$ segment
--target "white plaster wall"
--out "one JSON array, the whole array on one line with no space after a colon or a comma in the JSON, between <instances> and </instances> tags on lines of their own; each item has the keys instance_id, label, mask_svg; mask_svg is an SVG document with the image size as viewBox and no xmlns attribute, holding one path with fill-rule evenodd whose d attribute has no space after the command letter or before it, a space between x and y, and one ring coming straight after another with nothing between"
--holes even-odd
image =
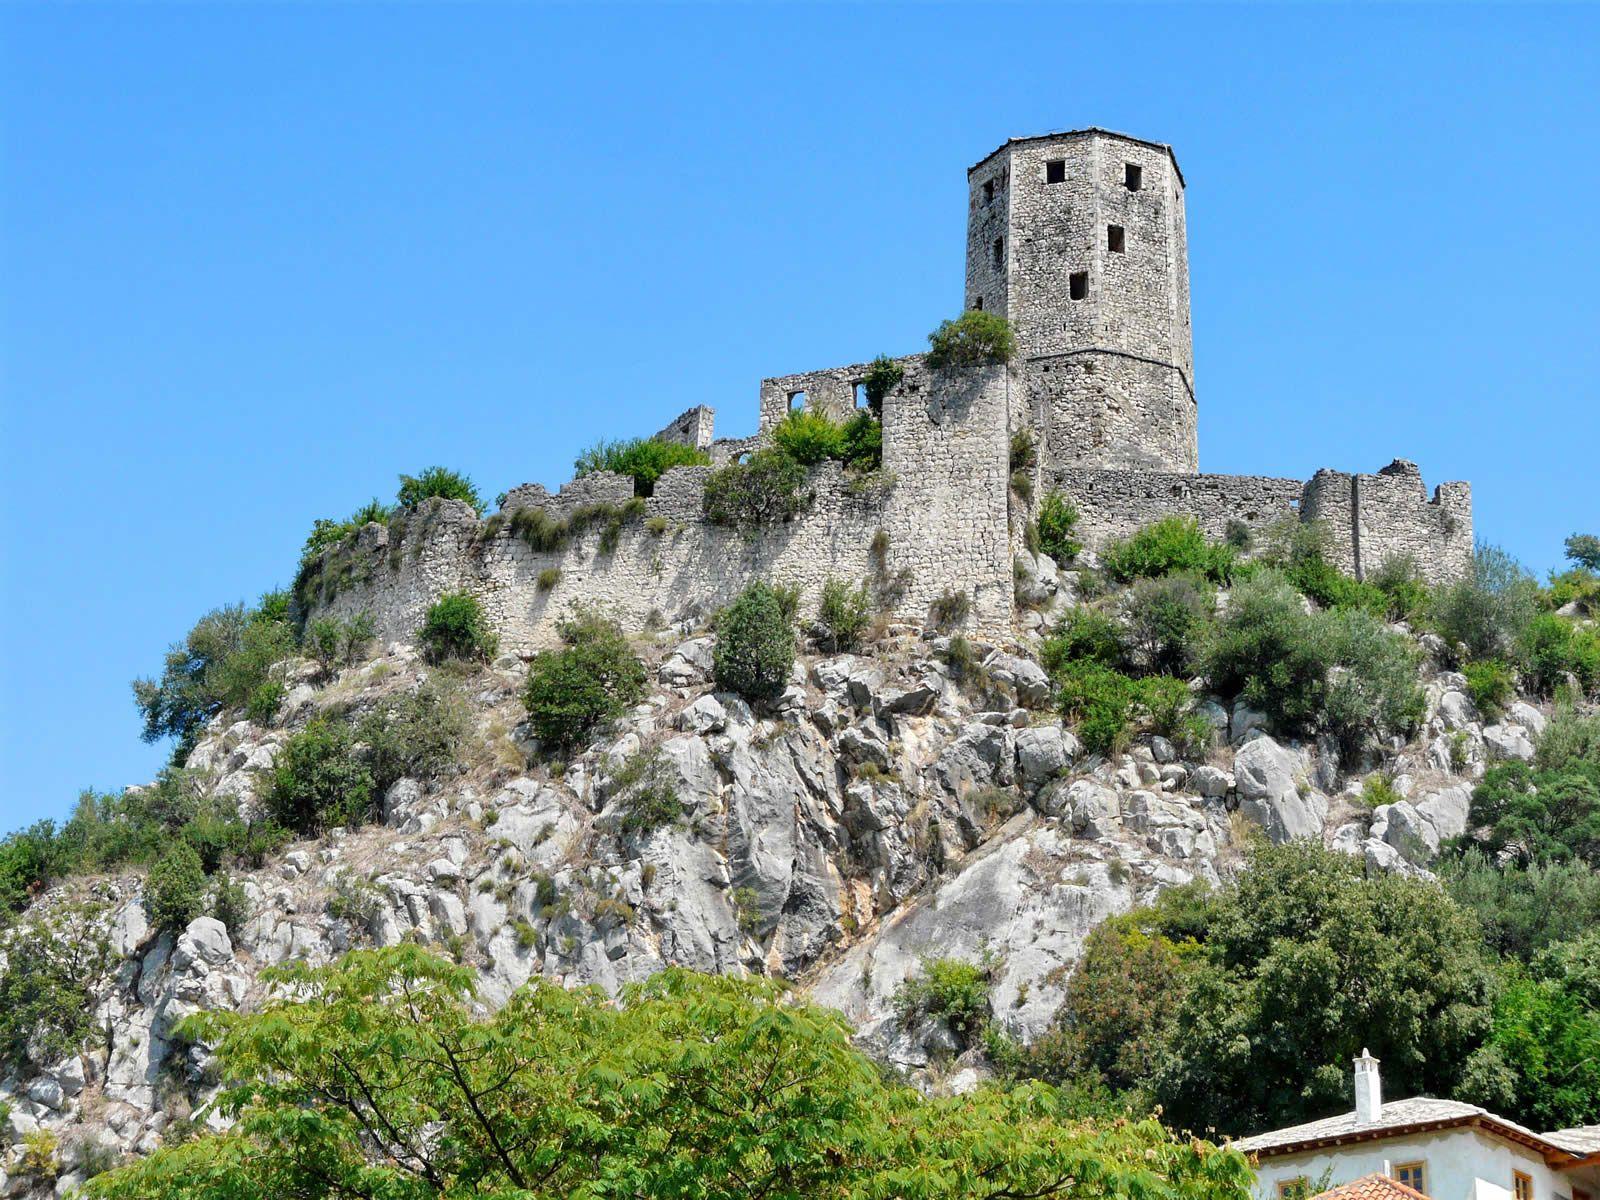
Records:
<instances>
[{"instance_id":1,"label":"white plaster wall","mask_svg":"<svg viewBox=\"0 0 1600 1200\"><path fill-rule=\"evenodd\" d=\"M1573 1186L1593 1191L1595 1172L1586 1168L1581 1176L1552 1171L1535 1152L1473 1130L1457 1129L1428 1134L1360 1144L1321 1152L1268 1159L1259 1166L1255 1195L1262 1200L1277 1200L1277 1184L1304 1177L1316 1184L1326 1169L1332 1168L1331 1184L1337 1186L1374 1173L1391 1174L1395 1165L1421 1160L1427 1164L1427 1194L1435 1200L1511 1200L1512 1171L1522 1171L1534 1180L1534 1200L1560 1200L1571 1197Z\"/></svg>"}]
</instances>

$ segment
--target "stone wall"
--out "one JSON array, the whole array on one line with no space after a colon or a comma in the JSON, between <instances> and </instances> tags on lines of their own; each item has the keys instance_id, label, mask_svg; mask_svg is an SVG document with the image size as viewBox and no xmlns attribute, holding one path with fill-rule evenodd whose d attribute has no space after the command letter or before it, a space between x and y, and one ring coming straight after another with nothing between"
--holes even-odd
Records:
<instances>
[{"instance_id":1,"label":"stone wall","mask_svg":"<svg viewBox=\"0 0 1600 1200\"><path fill-rule=\"evenodd\" d=\"M1011 377L1003 366L933 374L916 362L884 415L884 471L874 480L850 479L837 463L822 464L810 474L811 506L792 522L748 536L707 523L701 516L704 488L713 468L681 467L663 474L650 498L634 501L631 479L600 471L575 480L553 495L536 483L509 491L502 511L484 522L458 502L437 502L388 528L374 524L325 557L324 575L340 583L311 605L312 617L371 611L383 640L412 639L429 605L446 591L465 590L480 598L505 650L524 653L556 641L555 623L577 602L603 605L628 628L697 618L726 603L755 577L800 589L807 616L826 578L903 577L903 589L891 615L919 624L927 620L930 604L946 591L967 591L973 602L969 628L999 637L1011 629L1013 587L1006 484ZM591 524L558 550L537 551L515 532L515 513L537 507L553 522L588 511ZM882 564L873 559L872 543L881 529L890 543ZM613 544L604 531L607 523L618 525Z\"/></svg>"},{"instance_id":2,"label":"stone wall","mask_svg":"<svg viewBox=\"0 0 1600 1200\"><path fill-rule=\"evenodd\" d=\"M1362 579L1376 572L1392 559L1411 558L1424 578L1437 583L1460 577L1471 569L1474 539L1470 484L1462 482L1443 483L1429 497L1418 467L1407 460L1397 460L1374 475L1320 470L1306 486L1304 519L1320 521L1329 534L1330 560L1341 569Z\"/></svg>"},{"instance_id":3,"label":"stone wall","mask_svg":"<svg viewBox=\"0 0 1600 1200\"><path fill-rule=\"evenodd\" d=\"M708 452L714 440L714 410L701 404L685 412L655 435L656 440L679 444Z\"/></svg>"},{"instance_id":4,"label":"stone wall","mask_svg":"<svg viewBox=\"0 0 1600 1200\"><path fill-rule=\"evenodd\" d=\"M1195 472L1198 468L1197 408L1183 375L1171 366L1118 353L1081 351L1026 361L1022 370L1029 397L1028 405L1042 459L1047 467Z\"/></svg>"},{"instance_id":5,"label":"stone wall","mask_svg":"<svg viewBox=\"0 0 1600 1200\"><path fill-rule=\"evenodd\" d=\"M787 416L792 409L808 409L822 412L836 420L849 419L865 401L858 405L856 387L863 383L872 363L857 363L851 365L763 379L760 386L759 433L764 434ZM924 368L925 354L917 354L894 359L909 373Z\"/></svg>"},{"instance_id":6,"label":"stone wall","mask_svg":"<svg viewBox=\"0 0 1600 1200\"><path fill-rule=\"evenodd\" d=\"M1298 512L1304 485L1298 480L1250 476L1198 475L1132 470L1061 469L1044 473L1049 483L1073 501L1080 513L1079 535L1092 557L1112 538L1125 538L1142 526L1172 515L1193 515L1209 538L1222 539L1230 521L1239 520L1257 531Z\"/></svg>"}]
</instances>

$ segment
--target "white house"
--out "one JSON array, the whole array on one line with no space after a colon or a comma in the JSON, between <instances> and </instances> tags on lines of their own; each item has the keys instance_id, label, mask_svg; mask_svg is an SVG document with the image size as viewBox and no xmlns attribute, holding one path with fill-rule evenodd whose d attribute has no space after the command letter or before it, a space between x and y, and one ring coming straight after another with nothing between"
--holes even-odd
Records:
<instances>
[{"instance_id":1,"label":"white house","mask_svg":"<svg viewBox=\"0 0 1600 1200\"><path fill-rule=\"evenodd\" d=\"M1474 1105L1449 1100L1415 1098L1383 1103L1378 1061L1366 1051L1355 1062L1355 1111L1241 1139L1232 1144L1258 1160L1257 1200L1275 1200L1299 1186L1348 1185L1376 1176L1398 1181L1435 1200L1600 1200L1600 1125L1540 1134Z\"/></svg>"}]
</instances>

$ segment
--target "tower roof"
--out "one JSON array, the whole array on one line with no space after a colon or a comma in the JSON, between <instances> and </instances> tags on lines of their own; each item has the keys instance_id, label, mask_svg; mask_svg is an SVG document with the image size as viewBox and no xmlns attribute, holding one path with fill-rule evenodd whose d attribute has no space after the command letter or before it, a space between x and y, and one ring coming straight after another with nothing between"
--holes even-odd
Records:
<instances>
[{"instance_id":1,"label":"tower roof","mask_svg":"<svg viewBox=\"0 0 1600 1200\"><path fill-rule=\"evenodd\" d=\"M969 175L981 167L991 159L1011 146L1033 142L1055 140L1063 138L1096 135L1114 138L1165 152L1171 160L1180 182L1186 187L1186 181L1171 146L1164 143L1156 142L1097 127L1089 127L1081 129L1061 130L1035 135L1009 138L1003 143L969 168Z\"/></svg>"}]
</instances>

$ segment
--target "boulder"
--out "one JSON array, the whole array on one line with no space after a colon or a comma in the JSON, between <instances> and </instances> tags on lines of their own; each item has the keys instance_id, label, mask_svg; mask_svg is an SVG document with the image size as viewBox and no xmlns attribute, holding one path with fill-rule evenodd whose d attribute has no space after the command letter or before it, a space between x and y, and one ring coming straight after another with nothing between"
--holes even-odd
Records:
<instances>
[{"instance_id":1,"label":"boulder","mask_svg":"<svg viewBox=\"0 0 1600 1200\"><path fill-rule=\"evenodd\" d=\"M1118 794L1112 789L1091 779L1079 779L1067 789L1065 809L1070 811L1073 830L1089 838L1111 837L1121 826L1121 803Z\"/></svg>"},{"instance_id":2,"label":"boulder","mask_svg":"<svg viewBox=\"0 0 1600 1200\"><path fill-rule=\"evenodd\" d=\"M679 714L678 727L683 730L699 734L719 732L725 728L727 723L727 712L719 700L710 694L701 696Z\"/></svg>"},{"instance_id":3,"label":"boulder","mask_svg":"<svg viewBox=\"0 0 1600 1200\"><path fill-rule=\"evenodd\" d=\"M1493 760L1512 760L1530 762L1534 756L1535 748L1526 730L1520 725L1502 723L1484 727L1483 738L1489 757Z\"/></svg>"},{"instance_id":4,"label":"boulder","mask_svg":"<svg viewBox=\"0 0 1600 1200\"><path fill-rule=\"evenodd\" d=\"M1439 836L1433 825L1408 801L1403 800L1390 806L1383 839L1399 851L1407 861L1417 865L1425 865L1438 856Z\"/></svg>"},{"instance_id":5,"label":"boulder","mask_svg":"<svg viewBox=\"0 0 1600 1200\"><path fill-rule=\"evenodd\" d=\"M1240 811L1261 827L1276 845L1294 839L1320 837L1327 810L1327 799L1305 784L1302 792L1304 763L1301 756L1281 746L1269 736L1261 735L1246 743L1236 754L1234 765L1236 788L1241 800Z\"/></svg>"},{"instance_id":6,"label":"boulder","mask_svg":"<svg viewBox=\"0 0 1600 1200\"><path fill-rule=\"evenodd\" d=\"M984 667L993 683L1012 691L1023 706L1032 708L1047 704L1052 691L1049 676L1039 664L1031 660L997 650L984 660Z\"/></svg>"},{"instance_id":7,"label":"boulder","mask_svg":"<svg viewBox=\"0 0 1600 1200\"><path fill-rule=\"evenodd\" d=\"M1543 735L1548 721L1540 711L1524 701L1519 700L1512 703L1507 710L1507 716L1510 721L1522 726L1535 738Z\"/></svg>"},{"instance_id":8,"label":"boulder","mask_svg":"<svg viewBox=\"0 0 1600 1200\"><path fill-rule=\"evenodd\" d=\"M1433 826L1440 842L1460 836L1466 832L1469 817L1471 789L1464 785L1445 789L1426 798L1416 804L1416 811Z\"/></svg>"},{"instance_id":9,"label":"boulder","mask_svg":"<svg viewBox=\"0 0 1600 1200\"><path fill-rule=\"evenodd\" d=\"M691 639L682 643L673 650L658 669L658 678L661 683L675 687L686 687L700 685L710 680L714 669L714 654L715 638L707 636Z\"/></svg>"},{"instance_id":10,"label":"boulder","mask_svg":"<svg viewBox=\"0 0 1600 1200\"><path fill-rule=\"evenodd\" d=\"M1018 765L1023 783L1030 788L1036 788L1065 769L1073 759L1068 749L1066 738L1059 726L1043 725L1024 729L1018 732L1015 739Z\"/></svg>"},{"instance_id":11,"label":"boulder","mask_svg":"<svg viewBox=\"0 0 1600 1200\"><path fill-rule=\"evenodd\" d=\"M1191 776L1189 782L1195 792L1202 796L1210 798L1223 798L1234 790L1235 781L1232 775L1214 766L1202 765L1195 770Z\"/></svg>"}]
</instances>

